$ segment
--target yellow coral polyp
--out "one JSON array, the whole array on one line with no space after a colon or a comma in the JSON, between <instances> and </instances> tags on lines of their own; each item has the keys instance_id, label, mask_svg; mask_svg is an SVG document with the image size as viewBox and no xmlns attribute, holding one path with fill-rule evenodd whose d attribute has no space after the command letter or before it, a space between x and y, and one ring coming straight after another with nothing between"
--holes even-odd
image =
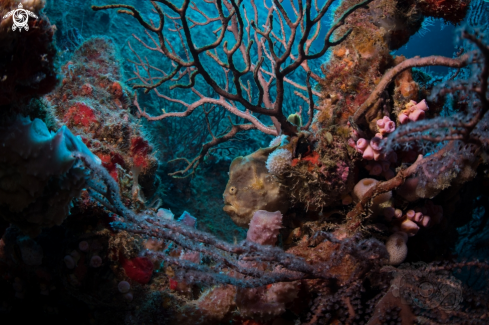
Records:
<instances>
[{"instance_id":1,"label":"yellow coral polyp","mask_svg":"<svg viewBox=\"0 0 489 325\"><path fill-rule=\"evenodd\" d=\"M413 112L413 108L417 103L415 101L411 100L405 105L405 109L403 110L401 110L401 114L405 114L408 115Z\"/></svg>"},{"instance_id":2,"label":"yellow coral polyp","mask_svg":"<svg viewBox=\"0 0 489 325\"><path fill-rule=\"evenodd\" d=\"M414 106L416 105L416 102L411 100L412 101L410 101L405 105L405 109L408 110L409 110Z\"/></svg>"}]
</instances>

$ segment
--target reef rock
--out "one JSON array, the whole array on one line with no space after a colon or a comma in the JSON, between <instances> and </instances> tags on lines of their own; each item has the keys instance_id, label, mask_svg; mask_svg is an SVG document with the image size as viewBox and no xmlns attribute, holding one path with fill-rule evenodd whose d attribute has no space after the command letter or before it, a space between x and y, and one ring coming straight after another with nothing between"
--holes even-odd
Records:
<instances>
[{"instance_id":1,"label":"reef rock","mask_svg":"<svg viewBox=\"0 0 489 325\"><path fill-rule=\"evenodd\" d=\"M145 197L151 197L156 188L155 175L158 163L153 152L153 148L144 135L130 109L131 95L126 85L119 81L123 79L115 44L110 38L96 37L85 41L75 52L71 60L62 67L61 72L63 78L61 85L44 98L54 109L54 114L61 123L57 126L65 125L83 138L84 143L102 160L102 164L122 188L123 195L128 198L134 198L141 203L145 201ZM132 172L132 182L126 177Z\"/></svg>"}]
</instances>

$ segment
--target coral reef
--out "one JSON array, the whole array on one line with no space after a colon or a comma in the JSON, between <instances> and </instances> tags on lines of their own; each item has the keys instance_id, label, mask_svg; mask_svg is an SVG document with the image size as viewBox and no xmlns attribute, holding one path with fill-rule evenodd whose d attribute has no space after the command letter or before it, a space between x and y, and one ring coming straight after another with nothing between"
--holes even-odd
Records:
<instances>
[{"instance_id":1,"label":"coral reef","mask_svg":"<svg viewBox=\"0 0 489 325\"><path fill-rule=\"evenodd\" d=\"M12 118L12 113L37 110L18 99L3 116L0 133L0 313L18 317L27 304L32 311L65 321L79 315L81 324L231 324L264 325L293 324L486 324L488 315L487 263L489 143L489 37L468 29L461 33L460 50L454 57L396 57L390 52L404 45L428 17L440 17L453 24L462 21L470 1L452 0L345 0L333 7L332 2L273 2L210 0L199 4L186 0L175 3L170 1L92 6L100 14L116 9L140 25L145 31L134 35L140 48L126 45L134 56L127 63L134 71L133 94L125 84L115 44L107 38L93 37L84 42L60 68L60 85L44 96L46 119ZM168 133L182 133L167 143L175 153L171 162L181 169L171 173L178 185L164 190L172 204L162 207L156 174L158 163L150 134L159 128L141 128L141 124L188 118L179 128L174 123ZM435 65L450 67L449 74L425 86L414 68ZM214 160L228 146L249 141L264 147L231 159ZM245 233L242 240L211 212L219 205ZM144 107L148 92L167 103L157 117ZM197 138L185 130L198 124L209 132ZM208 193L224 187L226 170L229 178L220 202ZM314 61L332 52L319 69ZM270 140L256 137L259 132L276 137ZM196 191L190 177L198 180L201 188ZM292 93L306 108L288 98ZM335 19L326 24L328 9ZM40 8L42 1L25 1ZM26 100L44 92L27 93ZM194 158L183 158L187 149Z\"/></svg>"},{"instance_id":2,"label":"coral reef","mask_svg":"<svg viewBox=\"0 0 489 325\"><path fill-rule=\"evenodd\" d=\"M23 296L26 289L38 280L42 282L42 295L53 296L53 306L69 292L76 292L75 296L88 304L96 298L109 304L114 286L105 280L107 275L117 283L130 280L132 284L131 291L120 293L120 302L127 302L133 299L135 283L148 284L153 272L153 263L147 259L135 255L142 242L124 234L118 234L112 238L109 223L112 217L97 204L99 191L103 191L100 182L76 154L80 154L91 162L91 169L103 169L112 182L111 187L124 195L124 203L117 201L118 206L129 205L137 209L146 205L141 186L150 197L156 184L154 175L157 163L153 155L151 146L135 122L128 105L128 93L118 79L121 75L114 45L108 39L96 38L88 41L76 52L73 58L78 63L69 62L62 67L63 80L60 86L46 96L45 101L49 118L52 122L51 128L60 128L57 132L50 132L44 123L38 119L31 121L27 118L7 119L1 130L3 140L1 169L2 181L2 219L12 223L2 240L5 245L4 261L19 261L15 251L20 248L24 270L11 269L19 279L17 296ZM64 242L53 256L52 243L47 243L49 236ZM97 288L96 292L77 292L82 285ZM16 227L35 238L29 242L17 232ZM65 230L60 234L55 226L41 234L41 229L63 224ZM61 267L61 278L52 272ZM64 289L53 293L54 287ZM115 269L111 269L113 263L119 266ZM69 214L69 221L62 223Z\"/></svg>"},{"instance_id":3,"label":"coral reef","mask_svg":"<svg viewBox=\"0 0 489 325\"><path fill-rule=\"evenodd\" d=\"M421 26L422 16L411 15L413 1L393 2L376 1L368 14L360 11L352 14L348 19L349 26L352 30L352 35L334 49L333 54L329 62L322 67L325 77L320 82L322 89L321 110L315 117L312 130L319 129L335 124L341 127L356 110L356 108L366 100L385 71L395 63L389 52L402 46ZM377 119L383 118L383 105L379 104L366 115L371 130L375 132ZM352 4L348 1L343 1L336 13L337 17Z\"/></svg>"},{"instance_id":4,"label":"coral reef","mask_svg":"<svg viewBox=\"0 0 489 325\"><path fill-rule=\"evenodd\" d=\"M109 38L93 38L83 43L74 53L71 59L62 68L63 77L62 84L45 97L49 104L54 107L54 113L60 124L65 125L82 137L83 142L101 159L103 165L121 186L129 191L128 196L135 197L144 205L145 197L150 198L158 185L155 181L155 173L158 165L151 145L136 122L130 111L130 94L127 89L120 81L122 77L121 69L117 63L118 59L115 46Z\"/></svg>"}]
</instances>

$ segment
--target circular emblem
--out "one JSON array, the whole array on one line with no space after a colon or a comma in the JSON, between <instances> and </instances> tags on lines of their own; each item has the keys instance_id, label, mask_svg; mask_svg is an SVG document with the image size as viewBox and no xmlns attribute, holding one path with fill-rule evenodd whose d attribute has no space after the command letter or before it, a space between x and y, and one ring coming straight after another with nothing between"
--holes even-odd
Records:
<instances>
[{"instance_id":1,"label":"circular emblem","mask_svg":"<svg viewBox=\"0 0 489 325\"><path fill-rule=\"evenodd\" d=\"M22 29L24 26L27 31L29 27L27 26L28 20L28 15L25 9L16 9L13 15L13 21L14 25L12 29L15 31L17 27L18 28Z\"/></svg>"},{"instance_id":2,"label":"circular emblem","mask_svg":"<svg viewBox=\"0 0 489 325\"><path fill-rule=\"evenodd\" d=\"M393 288L393 295L396 297L402 297L404 302L412 306L417 306L423 309L430 310L430 309L455 310L459 309L463 298L462 294L463 290L462 282L450 274L428 272L428 264L421 262L411 264L407 264L400 267L396 270L394 279L392 284Z\"/></svg>"},{"instance_id":3,"label":"circular emblem","mask_svg":"<svg viewBox=\"0 0 489 325\"><path fill-rule=\"evenodd\" d=\"M37 19L38 17L32 12L28 10L24 9L22 3L19 3L18 8L18 9L13 10L6 14L3 18L5 19L11 16L12 16L13 22L12 30L14 31L18 29L19 29L20 32L23 28L27 31L29 30L28 21L29 16L30 16Z\"/></svg>"}]
</instances>

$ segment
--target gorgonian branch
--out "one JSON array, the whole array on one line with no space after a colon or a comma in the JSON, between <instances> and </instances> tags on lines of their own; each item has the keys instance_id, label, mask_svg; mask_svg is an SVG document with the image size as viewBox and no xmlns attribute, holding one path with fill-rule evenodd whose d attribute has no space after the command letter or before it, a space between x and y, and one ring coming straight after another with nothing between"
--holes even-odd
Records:
<instances>
[{"instance_id":1,"label":"gorgonian branch","mask_svg":"<svg viewBox=\"0 0 489 325\"><path fill-rule=\"evenodd\" d=\"M258 287L273 283L311 278L327 280L334 280L335 276L328 271L340 261L334 257L325 262L310 264L302 258L286 252L277 247L262 245L246 240L238 244L230 244L211 235L177 221L161 218L152 211L148 211L138 214L127 208L122 202L117 184L104 167L95 162L89 157L77 151L73 156L84 164L89 173L91 193L100 193L94 198L104 203L107 208L123 218L110 223L113 229L122 230L148 238L157 238L172 242L187 250L198 252L207 256L212 261L205 263L196 263L172 257L163 252L143 251L142 255L165 261L181 272L180 276L193 282L203 280L207 284L231 284L242 287ZM356 237L348 238L340 241L326 235L325 240L333 240L340 245L339 250L354 257L369 256L373 253L384 259L387 254L385 248L375 239L362 240ZM255 261L269 266L262 270L254 266ZM355 281L354 277L349 281Z\"/></svg>"},{"instance_id":2,"label":"gorgonian branch","mask_svg":"<svg viewBox=\"0 0 489 325\"><path fill-rule=\"evenodd\" d=\"M169 163L184 160L187 164L187 168L168 174L172 176L179 178L185 178L193 174L198 166L203 160L210 150L215 149L219 145L230 140L235 137L238 132L251 130L256 128L251 124L243 124L237 125L233 124L230 117L228 116L230 122L232 126L230 131L223 135L219 137L212 135L212 140L204 144L198 156L191 161L184 158L177 158L173 160L169 161ZM178 175L185 175L182 177L176 175ZM207 122L209 124L208 119Z\"/></svg>"},{"instance_id":3,"label":"gorgonian branch","mask_svg":"<svg viewBox=\"0 0 489 325\"><path fill-rule=\"evenodd\" d=\"M362 198L346 216L346 228L351 233L355 233L362 224L363 220L362 215L366 214L367 207L376 196L386 193L402 185L407 178L415 173L420 165L423 163L423 159L422 155L419 155L417 160L409 167L398 172L396 176L389 180L378 183L367 191Z\"/></svg>"},{"instance_id":4,"label":"gorgonian branch","mask_svg":"<svg viewBox=\"0 0 489 325\"><path fill-rule=\"evenodd\" d=\"M389 70L384 74L381 80L377 85L374 90L363 104L358 108L353 117L354 122L358 123L365 113L375 104L389 84L394 80L397 75L406 70L414 67L435 66L446 66L456 68L461 68L467 66L471 61L474 53L467 53L458 58L451 58L439 56L431 56L422 58L416 57L405 60Z\"/></svg>"},{"instance_id":5,"label":"gorgonian branch","mask_svg":"<svg viewBox=\"0 0 489 325\"><path fill-rule=\"evenodd\" d=\"M442 96L451 93L459 94L467 102L468 106L466 110L446 117L442 116L401 125L383 142L386 151L395 150L407 145L412 147L414 143L426 146L425 142L438 142L459 140L479 146L487 146L489 140L487 112L489 108L487 93L489 74L489 48L473 35L463 32L462 37L467 39L478 47L483 57L481 73L473 76L471 81L464 83L459 83L455 81L450 81L437 87L442 89L431 96ZM376 97L392 80L399 72L413 66L431 65L435 64L461 68L470 63L477 63L479 58L478 52L470 52L456 59L441 57L414 58L404 61L386 73L379 84L371 95L355 114L357 118L361 116L362 110L368 106Z\"/></svg>"},{"instance_id":6,"label":"gorgonian branch","mask_svg":"<svg viewBox=\"0 0 489 325\"><path fill-rule=\"evenodd\" d=\"M285 77L300 67L316 81L320 78L309 69L308 60L320 58L332 45L340 43L343 39L333 42L328 39L336 29L345 23L345 19L356 10L373 0L366 0L347 10L328 32L324 45L318 53L311 54L313 42L319 38L321 27L321 19L325 16L334 0L328 0L317 12L310 1L300 2L298 9L293 2L295 17L288 13L281 1L273 0L273 6L268 9L268 15L265 24L261 24L257 6L254 0L247 3L241 0L217 0L205 1L206 5L211 5L218 11L216 16L205 14L205 10L189 0L184 0L178 5L168 0L158 0L151 2L160 20L157 26L147 23L134 7L125 5L92 6L93 10L120 9L119 13L128 14L136 18L155 46L150 46L136 36L137 40L148 50L160 53L172 62L172 69L159 79L146 80L138 71L135 76L143 82L134 87L146 90L155 90L167 83L175 83L175 77L186 78L189 82L170 85L170 88L183 87L191 89L202 86L211 88L216 94L211 100L221 99L242 112L248 111L270 117L276 129L274 133L293 135L297 133L297 128L289 122L283 112L284 106L284 84L291 85L310 94L312 88ZM206 53L216 63L230 72L225 76L231 80L230 87L223 87L216 78L217 72L201 53ZM208 34L217 36L207 44L199 47L194 30L200 27L208 30L217 25L218 29ZM186 59L180 55L175 43L168 40L170 31L176 31L181 43L181 50L187 54ZM251 9L254 13L254 20L249 20L246 12ZM275 30L273 24L273 17L277 17L280 26ZM283 46L281 51L273 44L277 38ZM242 87L251 80L247 77L250 72L253 76L250 87ZM267 44L269 56L262 51L262 44ZM144 70L148 74L152 69L147 62ZM169 29L165 21L171 21L176 25ZM170 115L163 114L150 120L165 118ZM194 11L199 19L190 16L190 11ZM270 60L270 64L264 65L262 60ZM230 39L234 40L232 46L227 45ZM245 63L244 68L240 68L241 62ZM312 91L313 95L317 96L318 92ZM257 123L250 121L259 129ZM290 61L287 67L282 66ZM270 77L265 79L264 73ZM196 106L193 102L188 106ZM257 94L259 100L254 100ZM312 17L314 11L316 16Z\"/></svg>"}]
</instances>

